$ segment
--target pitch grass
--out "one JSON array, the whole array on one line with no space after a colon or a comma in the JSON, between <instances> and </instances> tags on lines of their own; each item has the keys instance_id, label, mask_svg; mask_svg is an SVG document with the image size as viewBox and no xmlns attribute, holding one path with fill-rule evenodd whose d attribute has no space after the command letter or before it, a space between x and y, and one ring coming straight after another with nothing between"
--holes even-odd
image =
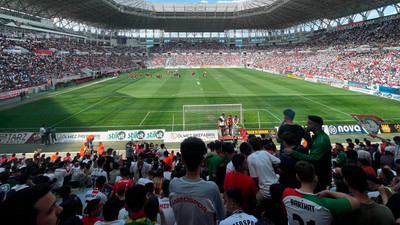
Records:
<instances>
[{"instance_id":1,"label":"pitch grass","mask_svg":"<svg viewBox=\"0 0 400 225\"><path fill-rule=\"evenodd\" d=\"M400 102L322 85L248 69L179 69L180 79L171 75L167 76L165 70L144 70L139 72L149 72L154 76L150 78L139 77L139 79L131 80L126 73L114 79L43 99L6 110L0 112L0 131L33 131L37 132L43 123L46 127L55 126L58 132L67 132L100 131L130 129L151 129L182 130L182 105L219 104L242 104L244 110L244 123L247 128L259 128L259 123L263 129L278 126L282 118L282 111L287 108L293 109L296 113L295 122L305 126L307 119L307 115L318 115L322 117L326 124L354 124L355 122L349 114L369 114L379 116L387 123L400 122ZM218 121L196 121L196 125L190 128L207 129L215 129ZM155 74L162 74L162 79L157 79ZM203 71L207 71L207 77L202 76ZM190 75L192 71L196 72L195 76Z\"/></svg>"}]
</instances>

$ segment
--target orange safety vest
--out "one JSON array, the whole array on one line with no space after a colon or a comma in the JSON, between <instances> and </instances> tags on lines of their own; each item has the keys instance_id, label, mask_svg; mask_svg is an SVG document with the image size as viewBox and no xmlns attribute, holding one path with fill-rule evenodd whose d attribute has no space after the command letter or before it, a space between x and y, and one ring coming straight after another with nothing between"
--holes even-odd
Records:
<instances>
[{"instance_id":1,"label":"orange safety vest","mask_svg":"<svg viewBox=\"0 0 400 225\"><path fill-rule=\"evenodd\" d=\"M86 142L89 143L91 139L95 137L94 135L88 135L86 138Z\"/></svg>"},{"instance_id":2,"label":"orange safety vest","mask_svg":"<svg viewBox=\"0 0 400 225\"><path fill-rule=\"evenodd\" d=\"M98 153L99 155L103 155L104 149L104 145L102 145L104 144L100 145L98 149Z\"/></svg>"},{"instance_id":3,"label":"orange safety vest","mask_svg":"<svg viewBox=\"0 0 400 225\"><path fill-rule=\"evenodd\" d=\"M86 145L85 145L81 147L80 150L80 156L83 157L85 155L86 151Z\"/></svg>"},{"instance_id":4,"label":"orange safety vest","mask_svg":"<svg viewBox=\"0 0 400 225\"><path fill-rule=\"evenodd\" d=\"M55 161L59 156L60 155L55 155L57 154L51 156L51 160Z\"/></svg>"}]
</instances>

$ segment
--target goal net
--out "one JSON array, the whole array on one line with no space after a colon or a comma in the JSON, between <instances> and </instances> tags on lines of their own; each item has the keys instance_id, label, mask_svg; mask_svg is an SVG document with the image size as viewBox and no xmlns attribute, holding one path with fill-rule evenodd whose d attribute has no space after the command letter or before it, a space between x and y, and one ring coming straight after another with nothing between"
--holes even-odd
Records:
<instances>
[{"instance_id":1,"label":"goal net","mask_svg":"<svg viewBox=\"0 0 400 225\"><path fill-rule=\"evenodd\" d=\"M235 116L236 114L239 120L239 125L243 127L244 125L244 120L243 113L242 104L210 104L208 105L183 105L183 130L188 130L211 129L216 129L218 126L218 120L221 114L225 114L225 119L230 115Z\"/></svg>"}]
</instances>

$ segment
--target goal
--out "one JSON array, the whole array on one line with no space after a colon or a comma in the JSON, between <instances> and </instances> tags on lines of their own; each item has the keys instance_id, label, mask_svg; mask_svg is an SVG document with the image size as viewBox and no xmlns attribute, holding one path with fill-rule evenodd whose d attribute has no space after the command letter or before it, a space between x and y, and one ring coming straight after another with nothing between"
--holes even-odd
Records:
<instances>
[{"instance_id":1,"label":"goal","mask_svg":"<svg viewBox=\"0 0 400 225\"><path fill-rule=\"evenodd\" d=\"M239 119L239 124L244 128L244 121L242 104L209 104L207 105L183 105L183 130L213 129L217 129L218 119L221 115L221 114L225 114L225 119L230 115L234 116L237 115Z\"/></svg>"}]
</instances>

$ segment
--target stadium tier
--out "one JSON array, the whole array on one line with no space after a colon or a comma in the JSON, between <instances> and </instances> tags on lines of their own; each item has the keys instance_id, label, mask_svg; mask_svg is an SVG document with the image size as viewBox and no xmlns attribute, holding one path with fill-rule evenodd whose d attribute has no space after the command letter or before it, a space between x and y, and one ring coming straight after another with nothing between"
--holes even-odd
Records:
<instances>
[{"instance_id":1,"label":"stadium tier","mask_svg":"<svg viewBox=\"0 0 400 225\"><path fill-rule=\"evenodd\" d=\"M400 20L400 0L246 0L169 2L145 0L0 0L0 225L11 225L245 225L348 225L400 225Z\"/></svg>"}]
</instances>

